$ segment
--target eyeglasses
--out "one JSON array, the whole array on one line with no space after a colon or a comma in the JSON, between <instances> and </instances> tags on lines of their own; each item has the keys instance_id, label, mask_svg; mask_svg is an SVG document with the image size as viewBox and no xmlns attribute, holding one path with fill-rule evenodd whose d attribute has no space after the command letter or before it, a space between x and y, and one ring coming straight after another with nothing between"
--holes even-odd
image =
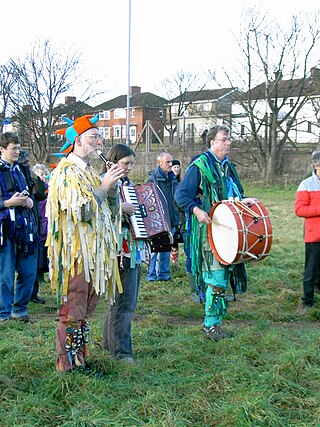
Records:
<instances>
[{"instance_id":1,"label":"eyeglasses","mask_svg":"<svg viewBox=\"0 0 320 427\"><path fill-rule=\"evenodd\" d=\"M102 139L103 138L99 135L101 134L91 134L89 135L85 135L85 136L90 138L94 140L95 141L100 140L98 139Z\"/></svg>"},{"instance_id":2,"label":"eyeglasses","mask_svg":"<svg viewBox=\"0 0 320 427\"><path fill-rule=\"evenodd\" d=\"M22 147L14 147L12 148L6 148L9 150L13 152L20 152L21 148Z\"/></svg>"},{"instance_id":3,"label":"eyeglasses","mask_svg":"<svg viewBox=\"0 0 320 427\"><path fill-rule=\"evenodd\" d=\"M234 141L233 138L229 137L225 137L223 138L216 138L213 140L223 141L221 142L226 143L228 141L231 143Z\"/></svg>"}]
</instances>

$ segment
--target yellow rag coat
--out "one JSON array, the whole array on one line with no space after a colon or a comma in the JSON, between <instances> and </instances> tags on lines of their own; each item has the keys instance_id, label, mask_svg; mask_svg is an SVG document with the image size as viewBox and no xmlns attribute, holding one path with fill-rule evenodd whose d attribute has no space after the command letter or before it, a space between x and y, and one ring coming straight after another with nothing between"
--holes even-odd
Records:
<instances>
[{"instance_id":1,"label":"yellow rag coat","mask_svg":"<svg viewBox=\"0 0 320 427\"><path fill-rule=\"evenodd\" d=\"M117 235L107 200L99 205L93 193L101 184L100 176L92 168L80 159L83 165L74 159L75 154L61 160L56 168L52 173L50 179L46 210L46 215L48 219L48 233L46 243L48 247L49 269L49 274L53 291L57 292L58 304L62 301L63 297L67 296L69 275L74 276L76 263L78 275L84 270L86 281L92 283L97 295L105 294L113 300L116 285L122 293L122 289L117 262ZM89 205L92 212L90 219L81 222L81 207Z\"/></svg>"}]
</instances>

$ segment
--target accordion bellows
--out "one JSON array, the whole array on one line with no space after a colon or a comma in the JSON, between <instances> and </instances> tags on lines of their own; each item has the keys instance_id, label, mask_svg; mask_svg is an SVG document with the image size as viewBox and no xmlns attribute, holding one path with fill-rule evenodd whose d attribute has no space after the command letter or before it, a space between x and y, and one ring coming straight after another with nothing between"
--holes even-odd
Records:
<instances>
[{"instance_id":1,"label":"accordion bellows","mask_svg":"<svg viewBox=\"0 0 320 427\"><path fill-rule=\"evenodd\" d=\"M142 185L126 186L121 186L121 192L123 200L129 203L135 204L138 208L137 213L129 217L133 234L136 239L142 239L147 240L150 245L152 252L165 252L170 251L173 239L169 222L169 214L166 201L159 187L153 183L147 183Z\"/></svg>"}]
</instances>

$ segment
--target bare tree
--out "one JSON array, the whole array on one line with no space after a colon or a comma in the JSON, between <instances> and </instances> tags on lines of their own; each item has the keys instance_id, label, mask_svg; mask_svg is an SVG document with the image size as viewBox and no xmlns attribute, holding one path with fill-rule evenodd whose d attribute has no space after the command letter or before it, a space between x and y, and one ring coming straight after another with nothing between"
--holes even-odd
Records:
<instances>
[{"instance_id":1,"label":"bare tree","mask_svg":"<svg viewBox=\"0 0 320 427\"><path fill-rule=\"evenodd\" d=\"M293 16L288 29L276 22L268 22L268 16L262 16L256 9L249 9L246 15L239 39L239 45L241 53L240 64L242 68L242 74L237 68L237 76L242 75L242 82L235 83L236 79L226 72L227 78L233 87L242 87L243 93L237 101L241 108L235 116L234 121L242 124L242 128L238 135L239 140L242 139L242 146L248 161L257 164L263 176L265 183L271 182L280 175L286 146L297 147L297 141L293 136L301 123L301 110L319 87L310 74L311 65L315 60L314 55L319 47L320 37L320 26L317 18L312 22L306 20L302 15Z\"/></svg>"},{"instance_id":2,"label":"bare tree","mask_svg":"<svg viewBox=\"0 0 320 427\"><path fill-rule=\"evenodd\" d=\"M16 83L16 77L12 67L10 63L9 64L0 66L0 107L1 131L2 133L5 122L9 117L12 112L10 109L10 96L14 87Z\"/></svg>"},{"instance_id":3,"label":"bare tree","mask_svg":"<svg viewBox=\"0 0 320 427\"><path fill-rule=\"evenodd\" d=\"M195 91L195 93L201 92L205 87L198 74L193 74L182 70L164 80L161 84L164 95L165 98L169 100L167 105L165 119L162 124L169 134L169 145L174 144L174 136L177 131L177 120L185 115L193 101L189 99L187 101L186 95L191 91Z\"/></svg>"},{"instance_id":4,"label":"bare tree","mask_svg":"<svg viewBox=\"0 0 320 427\"><path fill-rule=\"evenodd\" d=\"M57 108L59 104L59 99L65 93L71 91L79 81L79 71L81 55L76 52L67 53L60 49L53 47L49 40L42 42L36 42L31 52L27 54L23 60L11 60L10 66L15 79L15 86L10 95L10 101L19 125L19 133L24 146L28 146L31 150L33 155L37 161L46 161L51 154L52 144L52 134L58 119ZM68 111L60 111L65 113Z\"/></svg>"}]
</instances>

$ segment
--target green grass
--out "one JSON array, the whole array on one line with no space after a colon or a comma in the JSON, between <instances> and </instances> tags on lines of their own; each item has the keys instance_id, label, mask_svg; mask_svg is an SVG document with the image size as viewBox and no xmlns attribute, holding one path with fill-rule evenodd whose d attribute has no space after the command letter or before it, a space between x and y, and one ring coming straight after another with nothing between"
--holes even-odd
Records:
<instances>
[{"instance_id":1,"label":"green grass","mask_svg":"<svg viewBox=\"0 0 320 427\"><path fill-rule=\"evenodd\" d=\"M204 307L191 301L183 266L184 257L180 256L180 267L173 270L173 280L168 283L147 283L143 274L138 307L133 325L133 340L136 364L127 366L117 363L99 346L107 302L101 299L90 325L89 361L96 369L97 374L85 375L79 372L60 374L55 371L55 330L57 322L56 303L48 284L42 284L42 295L48 300L45 305L29 304L31 324L22 324L12 321L0 324L0 426L61 426L65 427L114 426L163 426L167 427L198 426L240 427L244 426L301 427L320 426L320 337L319 332L320 304L316 304L305 317L300 316L304 252L303 235L303 221L294 215L295 187L256 188L248 183L245 194L256 197L268 208L273 228L273 244L269 255L265 260L246 264L249 282L247 293L238 296L236 302L230 302L224 328L235 333L235 337L216 343L205 341L200 333Z\"/></svg>"}]
</instances>

